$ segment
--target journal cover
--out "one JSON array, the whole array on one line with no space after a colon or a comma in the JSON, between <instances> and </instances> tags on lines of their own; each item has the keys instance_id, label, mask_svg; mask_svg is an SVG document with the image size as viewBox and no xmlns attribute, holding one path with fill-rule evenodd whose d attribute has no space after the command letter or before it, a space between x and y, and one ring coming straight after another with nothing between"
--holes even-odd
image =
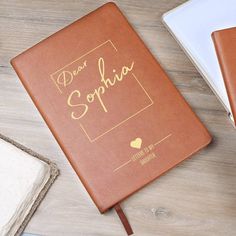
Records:
<instances>
[{"instance_id":1,"label":"journal cover","mask_svg":"<svg viewBox=\"0 0 236 236\"><path fill-rule=\"evenodd\" d=\"M211 138L207 130L200 121L166 75L162 68L133 29L119 9L114 3L108 3L73 23L14 58L11 62L20 79L76 172L101 213L114 206L209 143Z\"/></svg>"},{"instance_id":2,"label":"journal cover","mask_svg":"<svg viewBox=\"0 0 236 236\"><path fill-rule=\"evenodd\" d=\"M225 84L234 119L234 123L236 126L236 52L236 27L233 28L225 29L213 32L212 35L219 62L221 69Z\"/></svg>"}]
</instances>

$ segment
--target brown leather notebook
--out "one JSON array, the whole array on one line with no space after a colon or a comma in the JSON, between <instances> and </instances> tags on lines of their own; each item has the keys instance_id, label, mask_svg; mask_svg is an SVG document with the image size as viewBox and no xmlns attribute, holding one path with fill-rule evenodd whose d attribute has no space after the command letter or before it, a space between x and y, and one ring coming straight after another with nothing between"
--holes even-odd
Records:
<instances>
[{"instance_id":1,"label":"brown leather notebook","mask_svg":"<svg viewBox=\"0 0 236 236\"><path fill-rule=\"evenodd\" d=\"M229 99L230 105L232 110L234 121L235 126L236 124L236 71L236 27L232 28L216 31L212 33L212 38L214 42L219 62L224 80Z\"/></svg>"},{"instance_id":2,"label":"brown leather notebook","mask_svg":"<svg viewBox=\"0 0 236 236\"><path fill-rule=\"evenodd\" d=\"M126 226L127 222L118 204L126 198L208 144L211 139L210 135L173 84L119 9L114 3L108 3L73 23L14 58L11 62L20 79L82 182L101 213L106 211L114 206Z\"/></svg>"}]
</instances>

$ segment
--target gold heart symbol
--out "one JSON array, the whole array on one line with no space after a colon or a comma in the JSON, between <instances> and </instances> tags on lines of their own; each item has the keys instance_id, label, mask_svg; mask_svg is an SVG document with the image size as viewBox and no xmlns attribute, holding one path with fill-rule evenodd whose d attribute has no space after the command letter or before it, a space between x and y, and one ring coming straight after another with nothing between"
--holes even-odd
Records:
<instances>
[{"instance_id":1,"label":"gold heart symbol","mask_svg":"<svg viewBox=\"0 0 236 236\"><path fill-rule=\"evenodd\" d=\"M142 139L140 138L136 138L136 139L130 142L130 146L133 148L140 149L142 144Z\"/></svg>"}]
</instances>

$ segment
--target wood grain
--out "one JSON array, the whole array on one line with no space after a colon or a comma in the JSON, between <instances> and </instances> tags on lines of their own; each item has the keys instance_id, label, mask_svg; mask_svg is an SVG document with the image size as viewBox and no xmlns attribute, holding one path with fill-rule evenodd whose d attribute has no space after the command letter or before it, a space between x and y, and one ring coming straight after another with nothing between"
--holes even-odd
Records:
<instances>
[{"instance_id":1,"label":"wood grain","mask_svg":"<svg viewBox=\"0 0 236 236\"><path fill-rule=\"evenodd\" d=\"M232 236L236 235L236 170L236 130L231 126L224 109L191 63L165 28L161 22L161 16L165 12L184 2L184 0L121 0L116 2L128 18L178 88L210 131L214 137L214 141L210 146L183 163L124 202L123 207L132 225L136 235L141 236ZM75 0L61 1L1 0L0 9L0 132L31 148L56 162L61 170L61 175L51 189L26 229L27 232L48 236L115 236L126 235L115 212L111 211L104 215L100 215L84 188L68 163L65 157L9 64L9 60L13 57L46 37L106 2L101 0L96 1L88 0L73 1Z\"/></svg>"}]
</instances>

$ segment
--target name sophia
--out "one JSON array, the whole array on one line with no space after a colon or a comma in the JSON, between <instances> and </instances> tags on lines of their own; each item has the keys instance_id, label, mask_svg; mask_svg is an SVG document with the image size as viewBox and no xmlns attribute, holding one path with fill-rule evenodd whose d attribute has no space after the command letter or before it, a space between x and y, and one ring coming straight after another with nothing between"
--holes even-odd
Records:
<instances>
[{"instance_id":1,"label":"name sophia","mask_svg":"<svg viewBox=\"0 0 236 236\"><path fill-rule=\"evenodd\" d=\"M118 83L122 81L132 70L134 66L134 62L132 62L130 66L123 66L120 72L121 73L116 73L116 71L114 68L113 71L114 75L113 78L106 78L105 71L105 64L104 60L101 56L98 61L98 68L100 76L100 79L101 85L92 91L85 95L87 103L80 103L80 99L82 95L80 91L81 90L74 90L68 97L67 102L68 106L75 108L71 113L71 118L76 120L80 119L85 116L88 111L89 107L89 104L98 101L100 105L104 112L108 112L105 104L103 100L103 96L109 88L114 86Z\"/></svg>"}]
</instances>

